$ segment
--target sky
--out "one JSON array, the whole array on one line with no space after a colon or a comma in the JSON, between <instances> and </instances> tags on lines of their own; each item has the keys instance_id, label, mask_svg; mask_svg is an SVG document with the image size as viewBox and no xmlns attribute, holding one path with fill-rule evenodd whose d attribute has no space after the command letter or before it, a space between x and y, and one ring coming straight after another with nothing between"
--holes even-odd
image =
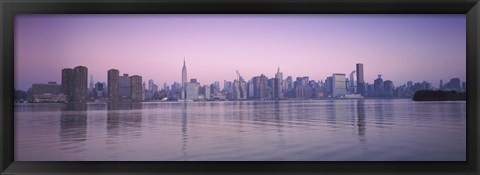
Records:
<instances>
[{"instance_id":1,"label":"sky","mask_svg":"<svg viewBox=\"0 0 480 175\"><path fill-rule=\"evenodd\" d=\"M82 65L87 67L95 82L107 82L107 71L112 68L120 70L120 74L140 75L146 83L152 78L160 88L165 83L181 82L181 73L184 57L187 65L188 79L195 78L203 85L219 81L223 88L223 80L232 81L237 78L236 69L247 80L262 73L273 78L278 67L285 77L309 76L311 80L323 80L335 73L344 73L348 76L355 68L356 63L364 63L364 78L367 83L372 83L380 73L384 80L392 80L395 86L400 86L410 80L415 82L428 81L437 87L440 80L447 82L456 76L465 82L466 76L466 19L464 14L417 15L413 14L381 15L340 14L336 15L318 14L250 15L164 14L22 14L15 17L15 88L26 90L34 83L61 82L61 69Z\"/></svg>"}]
</instances>

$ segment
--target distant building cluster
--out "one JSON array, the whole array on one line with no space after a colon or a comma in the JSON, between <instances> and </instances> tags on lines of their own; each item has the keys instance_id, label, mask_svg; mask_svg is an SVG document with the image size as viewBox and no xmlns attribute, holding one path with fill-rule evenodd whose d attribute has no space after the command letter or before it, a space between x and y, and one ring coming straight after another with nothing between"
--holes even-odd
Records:
<instances>
[{"instance_id":1,"label":"distant building cluster","mask_svg":"<svg viewBox=\"0 0 480 175\"><path fill-rule=\"evenodd\" d=\"M289 76L285 78L279 67L274 76L270 78L263 74L258 75L246 80L241 76L240 72L236 71L238 76L232 81L224 80L222 89L218 80L208 85L203 85L195 78L188 79L186 63L184 59L182 70L181 82L175 82L170 85L164 84L161 88L152 80L148 80L148 87L139 75L130 76L125 73L121 75L119 70L111 69L107 71L107 82L94 82L91 75L88 87L88 69L84 66L78 66L74 68L66 68L61 71L61 86L55 82L49 82L45 84L37 83L32 85L30 102L76 102L80 103L90 101L106 101L113 102L128 101L135 102L160 100L165 101L176 100L190 101L223 100L257 100L304 99L341 98L412 98L415 92L421 90L432 90L455 91L459 92L466 91L466 83L455 77L445 83L441 80L438 88L434 88L431 83L424 81L415 83L411 81L399 86L395 86L392 80L383 80L382 75L378 75L372 84L365 82L364 77L364 66L360 62L348 76L343 73L334 73L323 80L310 80L308 76L295 77Z\"/></svg>"}]
</instances>

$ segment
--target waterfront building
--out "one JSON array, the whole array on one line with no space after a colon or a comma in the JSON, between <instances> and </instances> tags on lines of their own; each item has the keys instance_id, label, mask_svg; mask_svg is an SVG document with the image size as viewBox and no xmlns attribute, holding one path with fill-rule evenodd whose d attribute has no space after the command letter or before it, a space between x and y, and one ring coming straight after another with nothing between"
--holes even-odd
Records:
<instances>
[{"instance_id":1,"label":"waterfront building","mask_svg":"<svg viewBox=\"0 0 480 175\"><path fill-rule=\"evenodd\" d=\"M231 91L233 85L231 81L226 81L225 79L224 84L224 89L223 90L227 91Z\"/></svg>"},{"instance_id":2,"label":"waterfront building","mask_svg":"<svg viewBox=\"0 0 480 175\"><path fill-rule=\"evenodd\" d=\"M153 79L149 79L151 80L148 80L148 91L153 91L154 80Z\"/></svg>"},{"instance_id":3,"label":"waterfront building","mask_svg":"<svg viewBox=\"0 0 480 175\"><path fill-rule=\"evenodd\" d=\"M142 77L137 75L134 75L129 77L130 87L129 85L130 93L129 97L130 97L132 101L142 101L143 96L144 84L144 82L142 85Z\"/></svg>"},{"instance_id":4,"label":"waterfront building","mask_svg":"<svg viewBox=\"0 0 480 175\"><path fill-rule=\"evenodd\" d=\"M284 98L283 97L283 73L279 71L281 70L278 67L277 72L275 75L275 78L273 80L273 87L272 85L273 93L273 98L278 99Z\"/></svg>"},{"instance_id":5,"label":"waterfront building","mask_svg":"<svg viewBox=\"0 0 480 175\"><path fill-rule=\"evenodd\" d=\"M452 78L445 86L446 90L451 91L453 91L451 90L459 92L463 91L463 90L460 79L458 78Z\"/></svg>"},{"instance_id":6,"label":"waterfront building","mask_svg":"<svg viewBox=\"0 0 480 175\"><path fill-rule=\"evenodd\" d=\"M33 100L31 101L36 102L65 102L66 98L66 97L62 92L62 86L58 84L55 82L51 81L46 84L41 83L37 83L33 84L31 90Z\"/></svg>"},{"instance_id":7,"label":"waterfront building","mask_svg":"<svg viewBox=\"0 0 480 175\"><path fill-rule=\"evenodd\" d=\"M348 92L352 94L355 94L356 92L356 86L357 82L355 78L356 78L356 70L353 70L350 74L350 76L348 82L349 83L348 86Z\"/></svg>"},{"instance_id":8,"label":"waterfront building","mask_svg":"<svg viewBox=\"0 0 480 175\"><path fill-rule=\"evenodd\" d=\"M203 91L204 99L206 100L210 100L211 96L211 90L210 86L206 85L203 86Z\"/></svg>"},{"instance_id":9,"label":"waterfront building","mask_svg":"<svg viewBox=\"0 0 480 175\"><path fill-rule=\"evenodd\" d=\"M250 99L255 97L254 94L254 83L251 81L250 80L247 84L247 93L248 91L247 95L248 93L247 98L248 98Z\"/></svg>"},{"instance_id":10,"label":"waterfront building","mask_svg":"<svg viewBox=\"0 0 480 175\"><path fill-rule=\"evenodd\" d=\"M88 93L88 85L87 87L88 81L88 71L87 67L83 66L78 66L74 68L74 88L73 101L76 102L86 102Z\"/></svg>"},{"instance_id":11,"label":"waterfront building","mask_svg":"<svg viewBox=\"0 0 480 175\"><path fill-rule=\"evenodd\" d=\"M95 97L99 98L103 98L105 95L105 91L104 84L100 82L97 82L94 87L94 93Z\"/></svg>"},{"instance_id":12,"label":"waterfront building","mask_svg":"<svg viewBox=\"0 0 480 175\"><path fill-rule=\"evenodd\" d=\"M286 89L288 90L293 88L293 83L292 76L288 76L286 79L286 85L287 83L286 87L287 85Z\"/></svg>"},{"instance_id":13,"label":"waterfront building","mask_svg":"<svg viewBox=\"0 0 480 175\"><path fill-rule=\"evenodd\" d=\"M407 84L407 89L411 89L413 86L413 82L412 81L408 81Z\"/></svg>"},{"instance_id":14,"label":"waterfront building","mask_svg":"<svg viewBox=\"0 0 480 175\"><path fill-rule=\"evenodd\" d=\"M273 81L273 98L278 99L282 99L283 97L282 84L282 80L279 78L274 78Z\"/></svg>"},{"instance_id":15,"label":"waterfront building","mask_svg":"<svg viewBox=\"0 0 480 175\"><path fill-rule=\"evenodd\" d=\"M118 79L119 93L119 97L123 99L129 99L131 94L131 85L130 78L128 74L123 74L123 76L120 76Z\"/></svg>"},{"instance_id":16,"label":"waterfront building","mask_svg":"<svg viewBox=\"0 0 480 175\"><path fill-rule=\"evenodd\" d=\"M357 88L356 92L361 95L364 96L366 95L365 90L366 86L365 88L364 74L364 70L363 65L362 63L357 63L356 66L356 78L357 82L356 87Z\"/></svg>"},{"instance_id":17,"label":"waterfront building","mask_svg":"<svg viewBox=\"0 0 480 175\"><path fill-rule=\"evenodd\" d=\"M336 97L345 96L346 92L346 79L345 74L344 74L337 73L332 75L333 86L332 89L332 97Z\"/></svg>"},{"instance_id":18,"label":"waterfront building","mask_svg":"<svg viewBox=\"0 0 480 175\"><path fill-rule=\"evenodd\" d=\"M110 101L118 101L119 99L119 70L115 69L111 69L107 71L108 77L107 76L108 87L108 97Z\"/></svg>"},{"instance_id":19,"label":"waterfront building","mask_svg":"<svg viewBox=\"0 0 480 175\"><path fill-rule=\"evenodd\" d=\"M74 88L74 73L73 69L69 68L66 68L62 70L62 75L61 86L62 92L66 97L66 101L71 101L73 100Z\"/></svg>"},{"instance_id":20,"label":"waterfront building","mask_svg":"<svg viewBox=\"0 0 480 175\"><path fill-rule=\"evenodd\" d=\"M92 91L94 88L94 84L93 75L91 75L89 87L89 91Z\"/></svg>"},{"instance_id":21,"label":"waterfront building","mask_svg":"<svg viewBox=\"0 0 480 175\"><path fill-rule=\"evenodd\" d=\"M260 86L260 76L256 76L252 78L253 90L253 97L256 98L260 98L259 92Z\"/></svg>"},{"instance_id":22,"label":"waterfront building","mask_svg":"<svg viewBox=\"0 0 480 175\"><path fill-rule=\"evenodd\" d=\"M391 80L387 80L385 81L384 82L384 97L393 97L395 88L393 82Z\"/></svg>"},{"instance_id":23,"label":"waterfront building","mask_svg":"<svg viewBox=\"0 0 480 175\"><path fill-rule=\"evenodd\" d=\"M466 82L462 82L463 93L464 92L466 92Z\"/></svg>"},{"instance_id":24,"label":"waterfront building","mask_svg":"<svg viewBox=\"0 0 480 175\"><path fill-rule=\"evenodd\" d=\"M382 75L378 75L378 77L375 81L374 79L374 96L378 97L383 96L384 90L384 85L382 77L381 79Z\"/></svg>"},{"instance_id":25,"label":"waterfront building","mask_svg":"<svg viewBox=\"0 0 480 175\"><path fill-rule=\"evenodd\" d=\"M200 85L197 83L192 82L188 82L184 85L186 85L186 90L184 95L186 100L197 100L199 95L199 89Z\"/></svg>"},{"instance_id":26,"label":"waterfront building","mask_svg":"<svg viewBox=\"0 0 480 175\"><path fill-rule=\"evenodd\" d=\"M267 93L267 84L268 78L263 74L261 74L259 78L258 93L260 99L264 99L266 98L268 94Z\"/></svg>"},{"instance_id":27,"label":"waterfront building","mask_svg":"<svg viewBox=\"0 0 480 175\"><path fill-rule=\"evenodd\" d=\"M333 77L331 76L329 77L327 77L325 81L324 91L323 95L324 93L324 97L329 97L333 95Z\"/></svg>"},{"instance_id":28,"label":"waterfront building","mask_svg":"<svg viewBox=\"0 0 480 175\"><path fill-rule=\"evenodd\" d=\"M187 76L187 70L185 61L185 57L184 60L182 70L182 87L186 87L185 86L188 81Z\"/></svg>"}]
</instances>

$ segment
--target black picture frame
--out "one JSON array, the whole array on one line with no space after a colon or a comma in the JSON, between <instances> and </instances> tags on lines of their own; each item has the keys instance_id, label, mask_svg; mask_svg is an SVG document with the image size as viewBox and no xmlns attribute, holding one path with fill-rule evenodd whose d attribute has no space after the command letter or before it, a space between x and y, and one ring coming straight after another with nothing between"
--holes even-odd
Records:
<instances>
[{"instance_id":1,"label":"black picture frame","mask_svg":"<svg viewBox=\"0 0 480 175\"><path fill-rule=\"evenodd\" d=\"M247 173L258 174L367 174L375 173L380 174L474 174L479 174L479 143L480 138L479 129L479 86L480 16L480 5L479 0L297 0L262 0L258 1L244 0L139 0L98 1L90 0L77 1L59 0L2 0L0 4L1 21L0 66L0 110L1 114L0 123L0 173L5 174L115 174L209 174L243 174ZM315 14L323 13L332 14L465 14L467 23L467 122L467 161L463 162L434 161L402 162L308 162L304 161L294 162L218 162L214 161L204 162L97 162L93 161L81 162L72 161L64 162L24 162L14 161L14 117L13 113L14 71L14 15L26 13L31 14L148 14L154 13L177 14Z\"/></svg>"}]
</instances>

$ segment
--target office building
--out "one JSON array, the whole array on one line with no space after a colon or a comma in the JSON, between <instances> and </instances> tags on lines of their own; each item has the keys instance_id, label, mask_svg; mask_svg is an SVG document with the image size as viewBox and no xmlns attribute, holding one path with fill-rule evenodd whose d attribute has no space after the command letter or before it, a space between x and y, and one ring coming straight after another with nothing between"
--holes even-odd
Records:
<instances>
[{"instance_id":1,"label":"office building","mask_svg":"<svg viewBox=\"0 0 480 175\"><path fill-rule=\"evenodd\" d=\"M268 79L265 75L261 74L259 78L258 93L260 99L263 99L267 97L267 83Z\"/></svg>"},{"instance_id":2,"label":"office building","mask_svg":"<svg viewBox=\"0 0 480 175\"><path fill-rule=\"evenodd\" d=\"M278 67L277 72L275 75L275 78L273 80L273 87L272 85L273 93L273 98L275 99L279 99L283 98L283 73L279 71L281 70Z\"/></svg>"},{"instance_id":3,"label":"office building","mask_svg":"<svg viewBox=\"0 0 480 175\"><path fill-rule=\"evenodd\" d=\"M211 98L211 89L209 85L204 85L203 87L203 91L204 99L206 100L210 100Z\"/></svg>"},{"instance_id":4,"label":"office building","mask_svg":"<svg viewBox=\"0 0 480 175\"><path fill-rule=\"evenodd\" d=\"M341 74L337 73L332 75L333 86L332 89L332 96L335 97L345 96L346 92L346 76L345 74Z\"/></svg>"},{"instance_id":5,"label":"office building","mask_svg":"<svg viewBox=\"0 0 480 175\"><path fill-rule=\"evenodd\" d=\"M92 91L94 88L94 84L93 75L91 75L89 87L89 91Z\"/></svg>"},{"instance_id":6,"label":"office building","mask_svg":"<svg viewBox=\"0 0 480 175\"><path fill-rule=\"evenodd\" d=\"M374 96L378 97L383 96L384 90L384 85L382 77L381 79L382 75L378 75L378 77L375 81L374 79L373 91L374 89Z\"/></svg>"},{"instance_id":7,"label":"office building","mask_svg":"<svg viewBox=\"0 0 480 175\"><path fill-rule=\"evenodd\" d=\"M348 82L348 92L352 94L355 94L356 92L356 87L357 81L355 80L356 76L356 70L353 70L350 74Z\"/></svg>"},{"instance_id":8,"label":"office building","mask_svg":"<svg viewBox=\"0 0 480 175\"><path fill-rule=\"evenodd\" d=\"M395 88L393 82L391 80L387 80L385 81L384 82L384 92L383 96L386 97L393 97Z\"/></svg>"},{"instance_id":9,"label":"office building","mask_svg":"<svg viewBox=\"0 0 480 175\"><path fill-rule=\"evenodd\" d=\"M199 95L199 89L200 85L198 83L188 82L185 84L186 86L185 90L186 89L185 93L187 93L184 95L186 100L197 100Z\"/></svg>"},{"instance_id":10,"label":"office building","mask_svg":"<svg viewBox=\"0 0 480 175\"><path fill-rule=\"evenodd\" d=\"M361 96L365 96L365 86L364 75L364 71L363 64L361 63L357 63L356 66L356 78L357 82L356 87L357 90L356 91L357 93L363 95Z\"/></svg>"},{"instance_id":11,"label":"office building","mask_svg":"<svg viewBox=\"0 0 480 175\"><path fill-rule=\"evenodd\" d=\"M186 66L185 59L184 60L182 70L182 87L186 87L185 86L188 81L187 76L187 70Z\"/></svg>"}]
</instances>

